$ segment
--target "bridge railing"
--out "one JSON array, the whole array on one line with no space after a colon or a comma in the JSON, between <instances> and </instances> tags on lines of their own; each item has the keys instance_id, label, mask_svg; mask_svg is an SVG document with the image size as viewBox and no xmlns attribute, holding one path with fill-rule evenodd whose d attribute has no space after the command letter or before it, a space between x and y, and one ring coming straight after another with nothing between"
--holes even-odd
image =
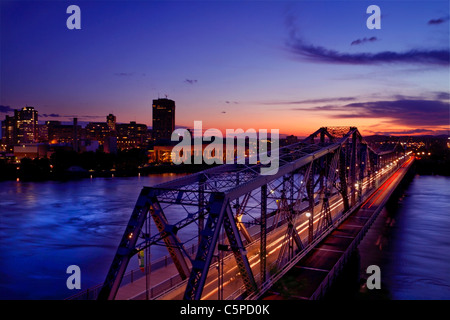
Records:
<instances>
[{"instance_id":1,"label":"bridge railing","mask_svg":"<svg viewBox=\"0 0 450 320\"><path fill-rule=\"evenodd\" d=\"M173 287L182 282L182 278L177 274L155 285L148 289L149 293L149 298L152 299L172 289ZM103 284L98 284L69 297L65 300L96 300ZM145 273L140 269L134 269L127 272L123 277L120 287L127 285L145 277ZM173 263L173 262L168 254L152 262L150 270L155 271L167 267ZM192 259L194 259L198 246L197 244L193 244L185 251L190 254ZM138 300L147 298L145 291L130 299L136 299ZM242 222L249 226L253 225L255 221L250 221L248 222ZM271 226L267 228L269 232L275 227ZM213 258L214 264L218 258ZM231 253L227 253L226 256L231 255ZM281 224L284 221L280 221Z\"/></svg>"},{"instance_id":2,"label":"bridge railing","mask_svg":"<svg viewBox=\"0 0 450 320\"><path fill-rule=\"evenodd\" d=\"M155 285L148 289L149 293L149 298L152 299L175 288L183 282L179 274L177 274ZM65 300L96 300L103 284L98 284L74 295ZM121 283L121 287L134 282L143 277L145 277L145 273L138 269L128 271L124 276ZM151 271L155 271L166 267L173 263L169 256L167 255L151 263ZM379 177L375 186L373 187L368 186L366 193L371 189L379 186L387 180L390 175L386 175L384 174ZM229 296L227 299L235 299L241 296L245 293L245 287L241 287ZM329 228L316 238L311 245L314 245L335 228L333 227ZM193 244L187 251L193 259L197 251L197 244ZM345 219L348 214L345 214L333 221L333 225L339 225L341 221ZM146 299L146 293L145 291L130 299ZM274 283L279 276L278 272L271 276L270 286ZM300 252L299 255L305 255L311 246L307 245L305 249ZM274 226L268 226L267 232L269 232L276 228ZM254 220L253 222L244 222L244 224L248 224L249 227L254 224ZM399 165L398 164L386 170L390 171ZM259 234L258 230L253 236L253 237L257 238ZM362 201L359 201L352 209L360 205ZM262 290L267 285L267 281L266 284L262 284ZM257 283L259 280L259 275L256 275ZM215 257L213 263L217 262ZM282 224L284 221L280 221Z\"/></svg>"},{"instance_id":3,"label":"bridge railing","mask_svg":"<svg viewBox=\"0 0 450 320\"><path fill-rule=\"evenodd\" d=\"M291 261L285 264L277 271L269 274L268 280L261 284L261 282L257 280L259 290L245 297L245 299L250 300L258 299L278 281L289 270L318 244L352 214L356 210L360 207L365 200L380 186L390 178L393 172L398 169L403 161L387 168L386 173L390 172L390 174L380 174L377 182L374 186L368 185L364 194L347 212L343 212L342 215L333 219L333 223L316 236L312 242L306 245L304 249L298 253ZM230 295L227 300L235 299L239 297L242 297L245 292L245 287L242 286ZM274 262L269 267L277 265Z\"/></svg>"},{"instance_id":4,"label":"bridge railing","mask_svg":"<svg viewBox=\"0 0 450 320\"><path fill-rule=\"evenodd\" d=\"M153 299L166 292L171 289L172 289L183 282L179 274L177 274L155 285L148 289L148 295L148 299ZM144 291L131 298L130 296L130 300L146 300L147 298L147 292L145 291Z\"/></svg>"},{"instance_id":5,"label":"bridge railing","mask_svg":"<svg viewBox=\"0 0 450 320\"><path fill-rule=\"evenodd\" d=\"M64 300L96 300L103 284L99 284L94 286L73 295ZM145 273L140 269L134 269L127 272L123 277L120 287L127 285L145 277ZM173 263L170 257L167 255L158 259L151 263L150 270L155 271L167 267ZM154 290L155 296L162 292L159 288L164 287L166 283L175 284L176 275L156 285ZM198 245L194 244L186 251L193 256L196 252L197 246Z\"/></svg>"}]
</instances>

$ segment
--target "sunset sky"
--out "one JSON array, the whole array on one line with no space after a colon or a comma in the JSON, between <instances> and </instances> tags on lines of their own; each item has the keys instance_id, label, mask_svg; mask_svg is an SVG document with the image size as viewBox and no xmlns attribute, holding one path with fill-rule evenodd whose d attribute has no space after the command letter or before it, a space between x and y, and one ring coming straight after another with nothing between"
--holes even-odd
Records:
<instances>
[{"instance_id":1,"label":"sunset sky","mask_svg":"<svg viewBox=\"0 0 450 320\"><path fill-rule=\"evenodd\" d=\"M203 128L234 129L279 129L281 133L304 136L323 126L356 125L363 134L448 134L450 121L449 100L449 1L157 1L1 1L0 22L0 119L27 105L34 106L39 112L40 123L46 120L70 121L75 115L81 122L106 121L106 114L115 113L118 122L136 121L151 126L151 100L166 96L176 101L176 125L192 127L195 120L203 120ZM68 30L66 8L73 3L81 8L81 30ZM381 8L381 29L368 29L366 8L373 3Z\"/></svg>"}]
</instances>

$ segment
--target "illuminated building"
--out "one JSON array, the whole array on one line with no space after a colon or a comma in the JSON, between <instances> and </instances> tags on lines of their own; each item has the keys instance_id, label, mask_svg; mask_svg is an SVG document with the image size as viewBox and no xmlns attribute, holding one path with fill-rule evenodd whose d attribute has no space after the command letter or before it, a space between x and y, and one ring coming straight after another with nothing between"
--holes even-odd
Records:
<instances>
[{"instance_id":1,"label":"illuminated building","mask_svg":"<svg viewBox=\"0 0 450 320\"><path fill-rule=\"evenodd\" d=\"M48 141L48 128L47 124L38 124L38 136L37 141L41 143L44 143Z\"/></svg>"},{"instance_id":2,"label":"illuminated building","mask_svg":"<svg viewBox=\"0 0 450 320\"><path fill-rule=\"evenodd\" d=\"M152 113L152 122L153 140L156 142L164 140L169 141L171 140L171 135L175 128L175 102L172 100L166 98L164 99L159 99L153 100Z\"/></svg>"},{"instance_id":3,"label":"illuminated building","mask_svg":"<svg viewBox=\"0 0 450 320\"><path fill-rule=\"evenodd\" d=\"M86 138L90 140L94 140L99 142L100 145L103 145L104 142L106 137L110 136L110 128L106 122L91 122L86 125Z\"/></svg>"},{"instance_id":4,"label":"illuminated building","mask_svg":"<svg viewBox=\"0 0 450 320\"><path fill-rule=\"evenodd\" d=\"M27 106L19 110L14 110L15 126L15 139L14 144L34 143L37 142L38 132L38 113L33 107Z\"/></svg>"},{"instance_id":5,"label":"illuminated building","mask_svg":"<svg viewBox=\"0 0 450 320\"><path fill-rule=\"evenodd\" d=\"M62 125L60 121L47 121L46 123L48 130L48 139L49 143L54 144L68 144L75 145L79 138L80 138L81 126L76 124L76 120L74 118L74 125Z\"/></svg>"},{"instance_id":6,"label":"illuminated building","mask_svg":"<svg viewBox=\"0 0 450 320\"><path fill-rule=\"evenodd\" d=\"M133 121L128 124L116 124L117 140L117 148L121 149L125 149L138 148L146 145L148 133L147 126L144 124L139 124Z\"/></svg>"},{"instance_id":7,"label":"illuminated building","mask_svg":"<svg viewBox=\"0 0 450 320\"><path fill-rule=\"evenodd\" d=\"M116 131L116 116L112 115L114 114L109 114L107 117L107 124L112 132Z\"/></svg>"},{"instance_id":8,"label":"illuminated building","mask_svg":"<svg viewBox=\"0 0 450 320\"><path fill-rule=\"evenodd\" d=\"M6 115L5 119L2 123L2 150L8 151L11 152L12 150L12 146L14 145L15 141L15 117Z\"/></svg>"}]
</instances>

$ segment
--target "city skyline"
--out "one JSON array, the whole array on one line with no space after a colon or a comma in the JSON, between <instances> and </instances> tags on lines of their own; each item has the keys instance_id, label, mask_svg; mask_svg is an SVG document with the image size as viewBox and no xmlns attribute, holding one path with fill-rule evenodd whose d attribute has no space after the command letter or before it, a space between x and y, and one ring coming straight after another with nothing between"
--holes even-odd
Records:
<instances>
[{"instance_id":1,"label":"city skyline","mask_svg":"<svg viewBox=\"0 0 450 320\"><path fill-rule=\"evenodd\" d=\"M413 2L403 1L380 1L382 28L370 31L366 26L368 1L339 2L309 1L281 2L268 1L160 2L126 2L81 1L81 30L68 30L66 24L68 2L43 2L1 1L1 19L0 116L11 115L14 110L30 104L40 111L40 121L55 120L69 123L74 116L82 123L103 121L106 115L113 114L124 123L134 121L152 126L152 100L166 96L177 103L177 127L192 127L195 120L203 121L205 127L222 129L229 128L280 128L280 133L306 136L321 126L354 125L365 134L448 134L449 116L449 60L448 1Z\"/></svg>"}]
</instances>

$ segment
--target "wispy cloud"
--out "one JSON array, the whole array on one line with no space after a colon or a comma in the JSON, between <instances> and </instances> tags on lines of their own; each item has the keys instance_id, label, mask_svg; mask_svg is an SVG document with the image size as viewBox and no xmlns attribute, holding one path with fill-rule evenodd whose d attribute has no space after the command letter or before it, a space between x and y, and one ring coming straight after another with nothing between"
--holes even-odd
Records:
<instances>
[{"instance_id":1,"label":"wispy cloud","mask_svg":"<svg viewBox=\"0 0 450 320\"><path fill-rule=\"evenodd\" d=\"M56 118L63 117L59 114L57 114L53 113L49 114L43 113L45 114L41 114L38 116L46 118L48 117L52 117L53 118L58 117Z\"/></svg>"},{"instance_id":2,"label":"wispy cloud","mask_svg":"<svg viewBox=\"0 0 450 320\"><path fill-rule=\"evenodd\" d=\"M106 117L102 115L61 115L61 117L75 118L82 119L103 119Z\"/></svg>"},{"instance_id":3,"label":"wispy cloud","mask_svg":"<svg viewBox=\"0 0 450 320\"><path fill-rule=\"evenodd\" d=\"M372 131L373 134L380 135L406 135L425 134L434 134L435 132L434 130L426 129L414 129L410 130L405 130L385 131Z\"/></svg>"},{"instance_id":4,"label":"wispy cloud","mask_svg":"<svg viewBox=\"0 0 450 320\"><path fill-rule=\"evenodd\" d=\"M373 42L378 40L377 37L374 36L369 38L364 37L363 39L358 39L351 42L351 45L357 45L362 44L368 42Z\"/></svg>"},{"instance_id":5,"label":"wispy cloud","mask_svg":"<svg viewBox=\"0 0 450 320\"><path fill-rule=\"evenodd\" d=\"M132 76L135 74L132 72L121 72L117 73L114 73L115 76L122 77L127 77Z\"/></svg>"},{"instance_id":6,"label":"wispy cloud","mask_svg":"<svg viewBox=\"0 0 450 320\"><path fill-rule=\"evenodd\" d=\"M359 102L342 105L328 105L306 108L292 108L291 110L315 112L322 112L333 113L329 116L333 118L360 119L383 119L388 120L390 124L415 127L432 126L444 126L448 125L448 121L450 114L449 103L438 100L414 99L398 99L396 100L384 100L364 102Z\"/></svg>"},{"instance_id":7,"label":"wispy cloud","mask_svg":"<svg viewBox=\"0 0 450 320\"><path fill-rule=\"evenodd\" d=\"M199 80L193 79L185 79L184 82L191 85L196 84L198 81Z\"/></svg>"},{"instance_id":8,"label":"wispy cloud","mask_svg":"<svg viewBox=\"0 0 450 320\"><path fill-rule=\"evenodd\" d=\"M314 62L360 65L371 65L387 63L415 63L420 64L449 65L450 61L450 51L446 50L424 50L416 49L403 52L385 51L377 53L345 53L334 50L328 49L324 47L307 44L299 39L297 39L289 44L290 50L299 57Z\"/></svg>"},{"instance_id":9,"label":"wispy cloud","mask_svg":"<svg viewBox=\"0 0 450 320\"><path fill-rule=\"evenodd\" d=\"M297 57L303 60L320 63L344 64L357 65L371 65L392 63L438 65L448 66L450 63L450 51L447 49L432 49L428 50L420 49L413 49L401 52L389 51L383 51L376 53L369 52L355 53L350 53L342 52L306 42L302 37L300 37L292 16L286 18L286 24L289 34L289 39L287 42L287 48Z\"/></svg>"},{"instance_id":10,"label":"wispy cloud","mask_svg":"<svg viewBox=\"0 0 450 320\"><path fill-rule=\"evenodd\" d=\"M144 77L148 74L141 72L117 72L112 75L119 77L136 77L140 76Z\"/></svg>"},{"instance_id":11,"label":"wispy cloud","mask_svg":"<svg viewBox=\"0 0 450 320\"><path fill-rule=\"evenodd\" d=\"M438 25L443 23L449 21L450 17L450 16L445 16L447 17L444 17L436 19L432 19L428 21L428 25Z\"/></svg>"},{"instance_id":12,"label":"wispy cloud","mask_svg":"<svg viewBox=\"0 0 450 320\"><path fill-rule=\"evenodd\" d=\"M289 105L310 104L326 103L335 102L343 102L354 101L357 99L354 97L336 97L334 98L329 98L311 99L303 100L283 101L276 101L264 102L261 104L270 105Z\"/></svg>"},{"instance_id":13,"label":"wispy cloud","mask_svg":"<svg viewBox=\"0 0 450 320\"><path fill-rule=\"evenodd\" d=\"M9 113L14 111L14 109L9 106L0 105L0 113Z\"/></svg>"},{"instance_id":14,"label":"wispy cloud","mask_svg":"<svg viewBox=\"0 0 450 320\"><path fill-rule=\"evenodd\" d=\"M442 100L450 100L450 93L448 92L433 92L435 96L435 99Z\"/></svg>"}]
</instances>

